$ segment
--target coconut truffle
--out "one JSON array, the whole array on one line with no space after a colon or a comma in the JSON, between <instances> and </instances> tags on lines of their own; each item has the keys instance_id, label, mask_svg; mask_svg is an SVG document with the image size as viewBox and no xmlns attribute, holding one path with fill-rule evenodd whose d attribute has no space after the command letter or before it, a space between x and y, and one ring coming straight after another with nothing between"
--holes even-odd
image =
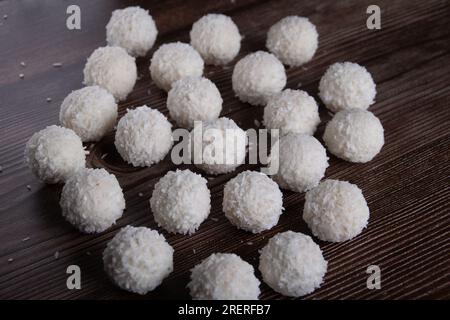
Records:
<instances>
[{"instance_id":1,"label":"coconut truffle","mask_svg":"<svg viewBox=\"0 0 450 320\"><path fill-rule=\"evenodd\" d=\"M244 171L232 179L227 182L224 188L223 205L223 209L225 215L232 224L241 229L255 233L270 229L277 224L283 209L282 194L277 184L266 175L262 173L253 171Z\"/></svg>"},{"instance_id":2,"label":"coconut truffle","mask_svg":"<svg viewBox=\"0 0 450 320\"><path fill-rule=\"evenodd\" d=\"M135 58L131 57L122 47L100 47L94 51L88 59L83 72L84 74L84 84L88 86L97 85L106 89L119 101L126 99L127 95L132 91L137 79L137 68L135 62Z\"/></svg>"},{"instance_id":3,"label":"coconut truffle","mask_svg":"<svg viewBox=\"0 0 450 320\"><path fill-rule=\"evenodd\" d=\"M318 106L314 98L307 94L306 91L287 89L279 93L270 98L264 110L264 124L269 129L279 129L282 136L290 133L301 133L313 135L320 121Z\"/></svg>"},{"instance_id":4,"label":"coconut truffle","mask_svg":"<svg viewBox=\"0 0 450 320\"><path fill-rule=\"evenodd\" d=\"M222 14L207 14L194 23L190 32L191 45L200 53L206 64L221 65L227 64L236 57L240 50L241 36L236 25L230 17Z\"/></svg>"},{"instance_id":5,"label":"coconut truffle","mask_svg":"<svg viewBox=\"0 0 450 320\"><path fill-rule=\"evenodd\" d=\"M136 6L115 10L114 10L108 23L106 26L106 39L109 46L118 46L124 48L131 56L145 56L148 51L153 47L158 33L154 20L148 11Z\"/></svg>"},{"instance_id":6,"label":"coconut truffle","mask_svg":"<svg viewBox=\"0 0 450 320\"><path fill-rule=\"evenodd\" d=\"M223 101L219 91L213 82L208 79L201 77L186 77L175 82L168 94L167 105L170 115L180 127L191 129L194 125L194 121L205 121L210 122L216 120L219 116L222 109L222 103Z\"/></svg>"},{"instance_id":7,"label":"coconut truffle","mask_svg":"<svg viewBox=\"0 0 450 320\"><path fill-rule=\"evenodd\" d=\"M158 48L151 59L150 70L151 76L156 85L160 88L168 92L174 82L188 76L201 77L203 73L204 65L203 60L197 51L193 47L188 44L179 42L164 44Z\"/></svg>"},{"instance_id":8,"label":"coconut truffle","mask_svg":"<svg viewBox=\"0 0 450 320\"><path fill-rule=\"evenodd\" d=\"M362 163L372 160L380 151L384 143L384 129L379 119L369 111L357 109L350 109L338 112L327 125L323 137L324 141L330 152L338 157L351 162Z\"/></svg>"},{"instance_id":9,"label":"coconut truffle","mask_svg":"<svg viewBox=\"0 0 450 320\"><path fill-rule=\"evenodd\" d=\"M81 169L85 167L85 151L83 147L81 139L70 129L52 125L34 134L28 141L25 148L25 162L35 175L41 180L47 183L53 183L64 182L72 175Z\"/></svg>"},{"instance_id":10,"label":"coconut truffle","mask_svg":"<svg viewBox=\"0 0 450 320\"><path fill-rule=\"evenodd\" d=\"M367 225L369 217L369 209L361 190L355 185L345 181L327 179L323 181L316 187L306 193L303 214L303 218L315 236L324 241L339 242L349 240L361 233Z\"/></svg>"},{"instance_id":11,"label":"coconut truffle","mask_svg":"<svg viewBox=\"0 0 450 320\"><path fill-rule=\"evenodd\" d=\"M319 95L322 100L328 109L334 112L351 108L366 109L375 102L376 90L376 86L371 75L366 68L355 63L347 62L342 63L336 63L330 66L322 77L319 84Z\"/></svg>"},{"instance_id":12,"label":"coconut truffle","mask_svg":"<svg viewBox=\"0 0 450 320\"><path fill-rule=\"evenodd\" d=\"M237 62L234 68L232 76L232 86L235 93L240 100L255 105L265 105L269 97L280 92L285 87L287 79L284 67L280 61L273 55L269 53L261 51L257 51L246 56Z\"/></svg>"},{"instance_id":13,"label":"coconut truffle","mask_svg":"<svg viewBox=\"0 0 450 320\"><path fill-rule=\"evenodd\" d=\"M328 159L325 149L316 138L308 135L291 133L280 138L273 146L271 152L269 165L278 169L277 173L272 178L281 186L279 187L298 192L304 192L318 185L319 181L324 177L325 171L328 166Z\"/></svg>"},{"instance_id":14,"label":"coconut truffle","mask_svg":"<svg viewBox=\"0 0 450 320\"><path fill-rule=\"evenodd\" d=\"M264 282L268 284L274 290L286 296L295 297L299 297L311 293L315 290L320 287L327 270L327 262L324 258L320 247L308 236L303 234L290 231L277 234L269 240L267 245L261 251L259 266Z\"/></svg>"},{"instance_id":15,"label":"coconut truffle","mask_svg":"<svg viewBox=\"0 0 450 320\"><path fill-rule=\"evenodd\" d=\"M192 162L199 168L209 174L214 175L229 173L233 171L245 161L246 153L246 148L248 140L246 132L239 127L232 119L222 117L213 122L205 123L194 127L190 135L190 142L191 147L189 151Z\"/></svg>"},{"instance_id":16,"label":"coconut truffle","mask_svg":"<svg viewBox=\"0 0 450 320\"><path fill-rule=\"evenodd\" d=\"M118 108L113 96L106 90L98 86L90 86L73 91L65 98L61 105L59 117L60 122L63 126L73 130L79 136L83 142L90 141L98 141L107 133L112 131L117 119L118 113Z\"/></svg>"},{"instance_id":17,"label":"coconut truffle","mask_svg":"<svg viewBox=\"0 0 450 320\"><path fill-rule=\"evenodd\" d=\"M138 227L126 226L120 230L108 244L103 253L103 260L105 271L114 283L121 288L125 290L143 295L155 289L173 270L173 248L166 241L164 236L153 230L143 227Z\"/></svg>"},{"instance_id":18,"label":"coconut truffle","mask_svg":"<svg viewBox=\"0 0 450 320\"><path fill-rule=\"evenodd\" d=\"M144 105L135 109L127 111L126 115L121 118L117 126L115 138L115 145L119 153L125 161L135 166L150 166L160 161L165 157L172 147L173 141L172 137L171 124L163 114L157 110L148 107Z\"/></svg>"},{"instance_id":19,"label":"coconut truffle","mask_svg":"<svg viewBox=\"0 0 450 320\"><path fill-rule=\"evenodd\" d=\"M191 270L191 280L187 286L189 288L191 297L195 300L257 300L260 293L259 285L260 281L255 277L253 267L235 254L227 253L216 253L211 255Z\"/></svg>"},{"instance_id":20,"label":"coconut truffle","mask_svg":"<svg viewBox=\"0 0 450 320\"><path fill-rule=\"evenodd\" d=\"M207 181L201 175L193 173L189 170L178 170L169 172L156 183L150 202L152 212L155 220L159 226L172 233L191 234L195 232L203 221L208 217L210 210L210 192L207 186Z\"/></svg>"},{"instance_id":21,"label":"coconut truffle","mask_svg":"<svg viewBox=\"0 0 450 320\"><path fill-rule=\"evenodd\" d=\"M310 22L308 18L296 16L288 16L275 23L269 30L267 36L266 46L270 52L274 54L278 59L286 65L293 67L299 66L311 60L317 50L318 44L318 34L315 25Z\"/></svg>"},{"instance_id":22,"label":"coconut truffle","mask_svg":"<svg viewBox=\"0 0 450 320\"><path fill-rule=\"evenodd\" d=\"M122 215L125 205L125 200L120 186L115 176L109 173L104 169L92 169L86 168L79 171L70 177L63 188L60 203L62 210L62 214L66 220L83 233L97 233L102 232L112 226Z\"/></svg>"}]
</instances>

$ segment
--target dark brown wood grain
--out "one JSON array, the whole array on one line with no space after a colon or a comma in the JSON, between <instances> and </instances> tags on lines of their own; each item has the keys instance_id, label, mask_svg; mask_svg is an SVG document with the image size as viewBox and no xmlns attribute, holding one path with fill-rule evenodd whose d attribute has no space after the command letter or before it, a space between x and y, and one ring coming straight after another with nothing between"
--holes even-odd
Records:
<instances>
[{"instance_id":1,"label":"dark brown wood grain","mask_svg":"<svg viewBox=\"0 0 450 320\"><path fill-rule=\"evenodd\" d=\"M146 104L168 114L165 104L166 95L152 83L148 70L150 55L160 44L174 40L188 41L191 24L206 12L222 12L231 16L245 37L238 59L255 50L264 50L265 34L271 25L284 16L294 14L309 17L317 26L320 36L319 48L313 60L303 67L287 69L288 88L302 88L317 98L318 81L329 64L339 61L353 61L366 66L377 83L377 102L370 108L384 124L386 145L371 163L353 164L331 157L325 177L347 180L358 185L363 191L371 211L368 228L353 240L336 244L318 241L330 266L322 287L304 299L450 299L449 275L450 223L449 197L450 151L450 82L449 35L450 7L447 1L376 1L382 10L382 29L374 31L366 29L366 8L372 1L137 1L9 1L0 1L0 164L2 168L0 175L0 299L159 299L190 298L186 289L190 268L213 252L234 252L257 268L258 252L271 236L281 231L290 230L311 234L301 218L305 194L284 192L285 211L275 229L256 235L236 229L225 218L221 209L223 184L239 172L256 166L243 165L235 173L209 178L212 200L211 215L193 236L172 235L157 227L150 211L148 201L157 180L169 170L176 168L168 159L150 168L134 168L124 163L113 146L113 132L96 144L89 144L88 164L93 167L103 167L116 175L125 193L127 210L114 227L99 235L82 235L61 218L59 203L61 185L45 185L34 178L23 162L23 146L32 134L48 125L57 123L60 103L70 91L81 87L83 66L88 55L96 48L105 44L105 26L113 9L136 3L150 10L160 31L155 47L147 57L138 59L138 69L141 77L127 100L120 104L120 116L129 108ZM107 278L103 270L101 254L106 244L120 228L128 224L156 228L162 232L175 250L175 271L154 292L142 297L117 289ZM224 99L223 115L229 116L244 128L255 127L255 119L261 121L263 109L238 102L231 89L232 62L228 67L206 67L205 75L216 83ZM66 6L74 3L80 5L82 13L82 31L70 31L65 28ZM80 265L82 272L82 290L66 289L66 267L71 264ZM367 266L377 264L382 270L382 290L370 290L366 288ZM330 115L321 104L321 124L315 136L320 139ZM263 284L260 299L284 298ZM54 62L62 62L62 68L53 68Z\"/></svg>"}]
</instances>

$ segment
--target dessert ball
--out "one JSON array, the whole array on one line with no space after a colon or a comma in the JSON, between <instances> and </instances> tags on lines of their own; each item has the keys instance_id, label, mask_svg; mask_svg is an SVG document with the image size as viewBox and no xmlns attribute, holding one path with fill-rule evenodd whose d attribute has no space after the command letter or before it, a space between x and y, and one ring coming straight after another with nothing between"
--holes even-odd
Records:
<instances>
[{"instance_id":1,"label":"dessert ball","mask_svg":"<svg viewBox=\"0 0 450 320\"><path fill-rule=\"evenodd\" d=\"M70 129L52 125L34 134L28 141L25 148L25 162L35 175L41 180L47 183L53 183L64 182L72 175L81 169L85 167L85 151L83 147L81 139Z\"/></svg>"},{"instance_id":2,"label":"dessert ball","mask_svg":"<svg viewBox=\"0 0 450 320\"><path fill-rule=\"evenodd\" d=\"M191 280L188 285L191 297L195 300L257 300L260 293L259 285L260 281L255 277L253 267L238 256L230 253L216 253L211 255L191 270Z\"/></svg>"},{"instance_id":3,"label":"dessert ball","mask_svg":"<svg viewBox=\"0 0 450 320\"><path fill-rule=\"evenodd\" d=\"M121 118L117 126L115 138L115 145L119 153L125 161L135 166L150 166L162 160L167 155L171 148L173 143L171 125L165 116L157 110L148 107L144 105L135 109L127 111L126 115Z\"/></svg>"},{"instance_id":4,"label":"dessert ball","mask_svg":"<svg viewBox=\"0 0 450 320\"><path fill-rule=\"evenodd\" d=\"M355 63L347 62L342 63L336 63L330 66L320 80L319 89L319 96L329 110L336 112L347 109L354 108L366 110L369 106L373 104L376 94L376 86L371 75L366 68Z\"/></svg>"},{"instance_id":5,"label":"dessert ball","mask_svg":"<svg viewBox=\"0 0 450 320\"><path fill-rule=\"evenodd\" d=\"M103 253L103 260L105 271L114 283L121 288L125 290L143 295L155 289L173 270L173 248L166 241L163 235L154 230L143 227L138 227L126 226L120 230L108 244Z\"/></svg>"},{"instance_id":6,"label":"dessert ball","mask_svg":"<svg viewBox=\"0 0 450 320\"><path fill-rule=\"evenodd\" d=\"M84 75L84 84L88 86L97 85L104 88L112 94L117 101L125 100L129 93L133 90L137 77L137 68L135 62L135 58L131 57L122 47L100 47L94 51L88 59L83 71Z\"/></svg>"},{"instance_id":7,"label":"dessert ball","mask_svg":"<svg viewBox=\"0 0 450 320\"><path fill-rule=\"evenodd\" d=\"M308 18L296 16L288 16L275 23L269 30L267 36L266 46L270 52L274 54L278 59L286 65L293 67L299 66L311 60L317 50L318 44L318 34L315 25L310 22Z\"/></svg>"},{"instance_id":8,"label":"dessert ball","mask_svg":"<svg viewBox=\"0 0 450 320\"><path fill-rule=\"evenodd\" d=\"M350 162L363 163L370 161L379 153L384 143L384 129L379 119L369 111L357 109L350 109L338 112L327 125L324 134L323 139L329 151L336 156Z\"/></svg>"},{"instance_id":9,"label":"dessert ball","mask_svg":"<svg viewBox=\"0 0 450 320\"><path fill-rule=\"evenodd\" d=\"M268 284L274 290L286 296L293 297L299 297L311 293L315 290L320 287L327 270L327 262L324 258L320 247L308 236L303 234L289 231L278 234L271 238L266 246L261 251L259 269L263 277L264 282Z\"/></svg>"}]
</instances>

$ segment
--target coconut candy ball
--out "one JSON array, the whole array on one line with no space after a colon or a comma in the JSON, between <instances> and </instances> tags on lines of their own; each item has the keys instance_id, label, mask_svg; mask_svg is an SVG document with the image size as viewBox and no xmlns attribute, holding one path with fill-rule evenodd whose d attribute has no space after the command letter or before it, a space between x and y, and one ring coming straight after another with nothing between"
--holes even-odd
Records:
<instances>
[{"instance_id":1,"label":"coconut candy ball","mask_svg":"<svg viewBox=\"0 0 450 320\"><path fill-rule=\"evenodd\" d=\"M144 227L138 227L126 226L120 230L108 244L103 253L103 258L104 268L109 277L116 285L125 290L143 295L155 289L173 270L173 248L166 241L163 235L154 230Z\"/></svg>"},{"instance_id":2,"label":"coconut candy ball","mask_svg":"<svg viewBox=\"0 0 450 320\"><path fill-rule=\"evenodd\" d=\"M117 101L125 100L129 93L132 91L137 79L137 68L135 62L135 58L131 57L122 47L100 47L93 52L88 59L83 72L84 74L84 84L88 86L97 85L109 91L114 96Z\"/></svg>"},{"instance_id":3,"label":"coconut candy ball","mask_svg":"<svg viewBox=\"0 0 450 320\"><path fill-rule=\"evenodd\" d=\"M194 125L194 121L206 121L208 122L216 120L219 116L222 109L222 98L219 91L213 82L208 79L201 77L186 77L175 82L174 83L168 94L167 105L170 115L180 127L191 129Z\"/></svg>"},{"instance_id":4,"label":"coconut candy ball","mask_svg":"<svg viewBox=\"0 0 450 320\"><path fill-rule=\"evenodd\" d=\"M269 129L279 129L282 136L290 133L300 133L313 135L320 121L318 106L314 98L309 95L306 92L299 90L286 89L270 98L264 110L264 124Z\"/></svg>"},{"instance_id":5,"label":"coconut candy ball","mask_svg":"<svg viewBox=\"0 0 450 320\"><path fill-rule=\"evenodd\" d=\"M102 232L112 226L122 215L125 205L125 201L122 190L115 176L109 173L104 169L92 169L86 168L79 171L70 177L63 188L60 203L62 210L62 214L66 220L83 233L97 233Z\"/></svg>"},{"instance_id":6,"label":"coconut candy ball","mask_svg":"<svg viewBox=\"0 0 450 320\"><path fill-rule=\"evenodd\" d=\"M310 22L308 18L296 16L288 16L275 23L269 30L267 36L266 46L270 52L274 54L280 61L286 65L293 67L299 66L311 60L317 50L318 44L318 34L315 25Z\"/></svg>"},{"instance_id":7,"label":"coconut candy ball","mask_svg":"<svg viewBox=\"0 0 450 320\"><path fill-rule=\"evenodd\" d=\"M246 155L246 148L248 140L246 132L239 127L233 120L225 117L222 117L213 122L203 123L199 126L195 126L190 135L190 159L198 168L204 171L208 174L215 175L228 173L233 171L239 166L244 163Z\"/></svg>"},{"instance_id":8,"label":"coconut candy ball","mask_svg":"<svg viewBox=\"0 0 450 320\"><path fill-rule=\"evenodd\" d=\"M115 138L115 145L119 153L124 160L134 166L150 166L162 160L167 155L171 148L173 143L171 125L165 116L157 110L148 107L144 105L135 109L127 111L126 115L121 118L117 126Z\"/></svg>"},{"instance_id":9,"label":"coconut candy ball","mask_svg":"<svg viewBox=\"0 0 450 320\"><path fill-rule=\"evenodd\" d=\"M299 297L311 293L320 287L327 270L327 262L324 258L320 247L308 236L303 234L290 231L277 234L270 239L265 247L261 250L259 266L264 282L276 291L286 296L293 297Z\"/></svg>"},{"instance_id":10,"label":"coconut candy ball","mask_svg":"<svg viewBox=\"0 0 450 320\"><path fill-rule=\"evenodd\" d=\"M203 221L208 217L210 210L210 192L207 186L207 181L201 175L193 173L189 170L178 170L169 172L156 183L150 202L152 212L155 220L159 226L172 233L191 234L195 232Z\"/></svg>"},{"instance_id":11,"label":"coconut candy ball","mask_svg":"<svg viewBox=\"0 0 450 320\"><path fill-rule=\"evenodd\" d=\"M231 18L222 14L207 14L194 23L190 32L191 45L200 53L206 64L221 65L227 64L236 57L240 49L241 37L238 28Z\"/></svg>"},{"instance_id":12,"label":"coconut candy ball","mask_svg":"<svg viewBox=\"0 0 450 320\"><path fill-rule=\"evenodd\" d=\"M223 205L223 209L225 215L232 224L241 229L255 233L270 229L277 224L283 209L282 194L277 184L266 175L262 173L253 171L244 171L232 179L227 182L224 188Z\"/></svg>"},{"instance_id":13,"label":"coconut candy ball","mask_svg":"<svg viewBox=\"0 0 450 320\"><path fill-rule=\"evenodd\" d=\"M273 55L269 53L261 51L257 51L246 56L237 62L234 68L232 76L232 86L236 95L241 101L249 103L253 105L265 105L271 96L282 91L286 84L287 79L284 67L280 61Z\"/></svg>"},{"instance_id":14,"label":"coconut candy ball","mask_svg":"<svg viewBox=\"0 0 450 320\"><path fill-rule=\"evenodd\" d=\"M324 177L325 171L328 166L328 159L325 149L316 138L309 135L291 133L282 137L276 142L272 148L270 158L270 165L278 169L277 173L272 178L278 183L281 188L287 189L298 192L304 192L318 185L319 181Z\"/></svg>"},{"instance_id":15,"label":"coconut candy ball","mask_svg":"<svg viewBox=\"0 0 450 320\"><path fill-rule=\"evenodd\" d=\"M338 112L327 125L323 137L325 143L331 153L338 157L351 162L364 163L373 159L380 151L384 143L384 129L379 119L369 111L357 109L350 109Z\"/></svg>"},{"instance_id":16,"label":"coconut candy ball","mask_svg":"<svg viewBox=\"0 0 450 320\"><path fill-rule=\"evenodd\" d=\"M85 151L83 147L81 139L72 130L58 126L52 125L34 134L28 141L25 148L25 162L35 175L41 180L47 183L53 183L64 182L73 174L85 167Z\"/></svg>"},{"instance_id":17,"label":"coconut candy ball","mask_svg":"<svg viewBox=\"0 0 450 320\"><path fill-rule=\"evenodd\" d=\"M153 47L158 33L154 20L147 10L145 10L137 6L127 7L128 8L114 10L108 23L106 26L106 39L109 46L118 46L123 48L132 56L145 56L148 51Z\"/></svg>"},{"instance_id":18,"label":"coconut candy ball","mask_svg":"<svg viewBox=\"0 0 450 320\"><path fill-rule=\"evenodd\" d=\"M179 42L175 42L173 43L163 44L155 51L151 60L150 71L152 79L158 87L168 92L174 82L188 76L201 77L203 73L204 63L200 55L193 47L188 44Z\"/></svg>"},{"instance_id":19,"label":"coconut candy ball","mask_svg":"<svg viewBox=\"0 0 450 320\"><path fill-rule=\"evenodd\" d=\"M60 109L59 120L62 126L71 129L80 137L83 142L100 140L105 134L113 130L118 114L118 107L112 95L104 89L98 86L89 86L78 90L72 91L63 101Z\"/></svg>"},{"instance_id":20,"label":"coconut candy ball","mask_svg":"<svg viewBox=\"0 0 450 320\"><path fill-rule=\"evenodd\" d=\"M339 242L349 240L361 233L367 225L369 217L369 209L361 190L355 185L345 181L327 179L323 181L316 187L306 193L303 214L303 218L315 236L324 241Z\"/></svg>"},{"instance_id":21,"label":"coconut candy ball","mask_svg":"<svg viewBox=\"0 0 450 320\"><path fill-rule=\"evenodd\" d=\"M253 267L235 254L227 253L214 253L197 265L191 271L191 280L187 286L189 288L191 297L195 300L257 300L260 293L259 285L260 281L255 277Z\"/></svg>"},{"instance_id":22,"label":"coconut candy ball","mask_svg":"<svg viewBox=\"0 0 450 320\"><path fill-rule=\"evenodd\" d=\"M342 63L335 63L330 66L322 77L319 84L319 95L322 100L328 109L334 112L352 108L362 109L366 110L371 105L375 102L376 90L376 86L371 75L366 68L355 63L347 62Z\"/></svg>"}]
</instances>

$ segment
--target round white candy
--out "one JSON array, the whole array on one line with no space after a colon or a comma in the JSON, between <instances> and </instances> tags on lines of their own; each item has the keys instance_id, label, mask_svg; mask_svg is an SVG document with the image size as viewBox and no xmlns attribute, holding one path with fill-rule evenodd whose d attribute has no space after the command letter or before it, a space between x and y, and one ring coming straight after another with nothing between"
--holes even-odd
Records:
<instances>
[{"instance_id":1,"label":"round white candy","mask_svg":"<svg viewBox=\"0 0 450 320\"><path fill-rule=\"evenodd\" d=\"M145 105L132 110L128 110L126 115L121 118L117 126L115 138L115 145L118 151L124 160L134 166L150 166L160 161L165 157L172 147L173 141L172 137L171 124L163 114L157 110L147 107Z\"/></svg>"},{"instance_id":2,"label":"round white candy","mask_svg":"<svg viewBox=\"0 0 450 320\"><path fill-rule=\"evenodd\" d=\"M108 244L103 253L103 260L105 271L114 283L122 289L143 295L155 289L173 270L173 248L166 241L164 236L153 230L143 227L138 227L126 226L120 230Z\"/></svg>"},{"instance_id":3,"label":"round white candy","mask_svg":"<svg viewBox=\"0 0 450 320\"><path fill-rule=\"evenodd\" d=\"M232 119L222 117L213 122L203 123L199 126L195 126L190 135L190 158L197 167L209 174L215 175L228 173L233 171L245 161L247 141L248 141L246 132L240 128Z\"/></svg>"},{"instance_id":4,"label":"round white candy","mask_svg":"<svg viewBox=\"0 0 450 320\"><path fill-rule=\"evenodd\" d=\"M179 126L190 129L194 126L194 121L213 121L218 118L222 109L222 103L223 101L219 91L213 82L208 79L201 77L186 77L175 82L169 92L167 100L167 107L171 116Z\"/></svg>"},{"instance_id":5,"label":"round white candy","mask_svg":"<svg viewBox=\"0 0 450 320\"><path fill-rule=\"evenodd\" d=\"M232 76L232 86L235 93L241 101L249 103L253 105L265 105L270 97L275 94L280 92L285 87L287 79L284 67L280 61L273 55L269 53L261 51L257 51L246 56L237 62L234 68Z\"/></svg>"},{"instance_id":6,"label":"round white candy","mask_svg":"<svg viewBox=\"0 0 450 320\"><path fill-rule=\"evenodd\" d=\"M355 185L345 181L340 181L328 179L323 181L316 187L306 193L303 214L303 218L315 236L324 241L339 242L349 240L361 233L367 225L369 217L369 209L365 199L360 189Z\"/></svg>"},{"instance_id":7,"label":"round white candy","mask_svg":"<svg viewBox=\"0 0 450 320\"><path fill-rule=\"evenodd\" d=\"M216 253L211 255L191 270L191 280L188 285L191 297L195 300L257 300L260 293L259 285L260 281L255 277L253 267L238 256L230 253Z\"/></svg>"},{"instance_id":8,"label":"round white candy","mask_svg":"<svg viewBox=\"0 0 450 320\"><path fill-rule=\"evenodd\" d=\"M223 211L232 224L240 228L254 233L258 233L272 228L277 224L283 209L282 194L277 184L263 173L252 171L244 171L232 179L227 182L224 188L223 205Z\"/></svg>"},{"instance_id":9,"label":"round white candy","mask_svg":"<svg viewBox=\"0 0 450 320\"><path fill-rule=\"evenodd\" d=\"M334 112L351 108L366 109L373 104L376 94L376 86L371 75L366 68L355 63L347 62L342 63L336 63L330 66L320 80L319 89L319 95L322 100L328 109Z\"/></svg>"},{"instance_id":10,"label":"round white candy","mask_svg":"<svg viewBox=\"0 0 450 320\"><path fill-rule=\"evenodd\" d=\"M61 105L59 117L60 123L65 127L72 129L80 137L83 142L90 141L98 141L107 133L112 131L117 119L118 113L118 108L113 96L106 90L98 86L89 86L78 90L72 91L64 100Z\"/></svg>"},{"instance_id":11,"label":"round white candy","mask_svg":"<svg viewBox=\"0 0 450 320\"><path fill-rule=\"evenodd\" d=\"M137 68L135 62L135 58L131 57L122 47L100 47L94 51L88 59L83 72L84 74L84 84L88 86L97 85L106 89L118 100L122 100L126 99L127 95L132 91L137 79Z\"/></svg>"},{"instance_id":12,"label":"round white candy","mask_svg":"<svg viewBox=\"0 0 450 320\"><path fill-rule=\"evenodd\" d=\"M72 175L79 170L85 167L85 151L83 147L81 139L70 129L52 125L34 134L28 141L25 148L25 161L35 175L41 180L47 183L53 183L64 182Z\"/></svg>"},{"instance_id":13,"label":"round white candy","mask_svg":"<svg viewBox=\"0 0 450 320\"><path fill-rule=\"evenodd\" d=\"M210 211L210 192L207 186L207 181L201 175L193 173L189 170L178 170L169 172L156 183L150 202L152 212L155 220L159 226L172 233L191 234L195 232L199 226L207 217Z\"/></svg>"},{"instance_id":14,"label":"round white candy","mask_svg":"<svg viewBox=\"0 0 450 320\"><path fill-rule=\"evenodd\" d=\"M298 192L304 192L318 185L319 181L324 177L325 171L328 166L328 159L325 149L316 138L308 135L292 133L282 137L276 142L272 148L270 158L270 166L278 170L273 179L283 188Z\"/></svg>"},{"instance_id":15,"label":"round white candy","mask_svg":"<svg viewBox=\"0 0 450 320\"><path fill-rule=\"evenodd\" d=\"M160 88L168 92L174 82L188 76L201 77L203 73L204 63L200 55L193 47L188 44L179 42L164 44L158 48L151 59L150 70L151 76L156 85Z\"/></svg>"},{"instance_id":16,"label":"round white candy","mask_svg":"<svg viewBox=\"0 0 450 320\"><path fill-rule=\"evenodd\" d=\"M317 50L318 44L318 34L315 25L310 22L308 18L296 16L289 16L280 20L269 29L267 36L266 46L268 50L277 56L277 58L285 64L293 67L301 65L311 60Z\"/></svg>"},{"instance_id":17,"label":"round white candy","mask_svg":"<svg viewBox=\"0 0 450 320\"><path fill-rule=\"evenodd\" d=\"M350 109L338 112L327 125L323 137L324 141L330 152L338 157L351 162L363 163L372 160L380 151L384 143L384 129L379 119L369 111L357 109Z\"/></svg>"},{"instance_id":18,"label":"round white candy","mask_svg":"<svg viewBox=\"0 0 450 320\"><path fill-rule=\"evenodd\" d=\"M114 10L108 23L106 26L106 39L109 46L118 46L124 48L131 56L145 56L146 54L152 47L155 42L158 32L154 21L148 11L136 6L115 10Z\"/></svg>"},{"instance_id":19,"label":"round white candy","mask_svg":"<svg viewBox=\"0 0 450 320\"><path fill-rule=\"evenodd\" d=\"M223 65L234 59L240 50L241 36L237 27L230 17L222 14L207 14L194 23L190 32L191 45L200 53L206 64Z\"/></svg>"},{"instance_id":20,"label":"round white candy","mask_svg":"<svg viewBox=\"0 0 450 320\"><path fill-rule=\"evenodd\" d=\"M306 92L299 90L286 89L270 98L264 110L264 124L269 129L279 129L282 136L289 133L301 133L313 135L320 121L318 106L314 98L307 94Z\"/></svg>"},{"instance_id":21,"label":"round white candy","mask_svg":"<svg viewBox=\"0 0 450 320\"><path fill-rule=\"evenodd\" d=\"M60 203L64 218L80 231L86 233L97 233L102 232L112 226L122 215L125 205L125 200L120 186L115 176L109 173L104 169L90 169L86 168L77 172L69 178L63 188Z\"/></svg>"},{"instance_id":22,"label":"round white candy","mask_svg":"<svg viewBox=\"0 0 450 320\"><path fill-rule=\"evenodd\" d=\"M301 233L297 233L289 231L278 234L271 238L266 246L261 251L259 269L265 282L274 290L286 296L295 297L299 297L311 293L315 290L320 287L327 270L327 262L324 258L320 247L308 236Z\"/></svg>"}]
</instances>

